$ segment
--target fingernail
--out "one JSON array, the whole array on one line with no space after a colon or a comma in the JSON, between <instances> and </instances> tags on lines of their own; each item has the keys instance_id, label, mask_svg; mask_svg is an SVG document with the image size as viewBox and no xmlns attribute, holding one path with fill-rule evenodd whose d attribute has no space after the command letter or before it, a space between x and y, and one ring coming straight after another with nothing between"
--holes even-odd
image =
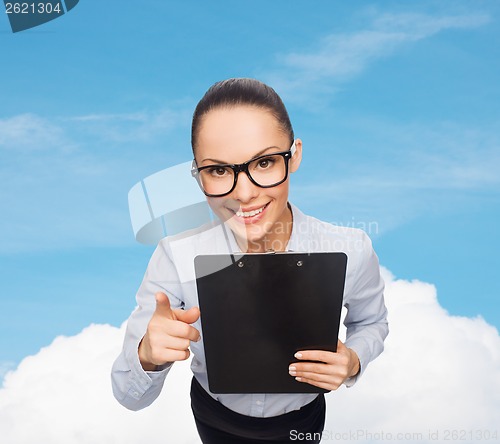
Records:
<instances>
[{"instance_id":1,"label":"fingernail","mask_svg":"<svg viewBox=\"0 0 500 444\"><path fill-rule=\"evenodd\" d=\"M302 354L298 352L293 355L297 358L302 358Z\"/></svg>"},{"instance_id":2,"label":"fingernail","mask_svg":"<svg viewBox=\"0 0 500 444\"><path fill-rule=\"evenodd\" d=\"M302 378L301 377L295 377L295 380L300 381L298 382L302 381Z\"/></svg>"},{"instance_id":3,"label":"fingernail","mask_svg":"<svg viewBox=\"0 0 500 444\"><path fill-rule=\"evenodd\" d=\"M289 371L296 371L296 367L294 366L289 366Z\"/></svg>"},{"instance_id":4,"label":"fingernail","mask_svg":"<svg viewBox=\"0 0 500 444\"><path fill-rule=\"evenodd\" d=\"M196 341L197 342L201 341L201 335L199 336L198 337Z\"/></svg>"}]
</instances>

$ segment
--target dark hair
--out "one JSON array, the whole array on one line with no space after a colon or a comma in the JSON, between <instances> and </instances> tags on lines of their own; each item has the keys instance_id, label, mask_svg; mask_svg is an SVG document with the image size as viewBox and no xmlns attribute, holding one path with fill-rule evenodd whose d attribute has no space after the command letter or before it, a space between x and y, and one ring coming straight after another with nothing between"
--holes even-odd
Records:
<instances>
[{"instance_id":1,"label":"dark hair","mask_svg":"<svg viewBox=\"0 0 500 444\"><path fill-rule=\"evenodd\" d=\"M220 81L211 86L199 102L194 112L192 121L191 140L192 148L194 153L199 129L203 116L210 111L217 108L228 107L239 105L246 105L258 107L268 110L275 117L285 133L289 135L291 144L294 139L294 134L288 113L282 100L273 88L255 79L247 78L232 78L226 80Z\"/></svg>"}]
</instances>

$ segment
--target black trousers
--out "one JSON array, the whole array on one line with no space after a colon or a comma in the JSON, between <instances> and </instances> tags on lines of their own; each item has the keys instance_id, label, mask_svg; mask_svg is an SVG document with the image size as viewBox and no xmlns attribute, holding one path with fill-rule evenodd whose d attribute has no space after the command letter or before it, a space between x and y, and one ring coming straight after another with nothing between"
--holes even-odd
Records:
<instances>
[{"instance_id":1,"label":"black trousers","mask_svg":"<svg viewBox=\"0 0 500 444\"><path fill-rule=\"evenodd\" d=\"M201 439L204 444L238 444L267 443L278 444L294 442L300 442L306 444L316 444L320 442L325 420L326 406L324 395L320 394L316 399L299 410L290 412L279 416L267 418L259 418L242 415L231 410L212 398L198 382L194 376L191 386L191 404L197 428Z\"/></svg>"}]
</instances>

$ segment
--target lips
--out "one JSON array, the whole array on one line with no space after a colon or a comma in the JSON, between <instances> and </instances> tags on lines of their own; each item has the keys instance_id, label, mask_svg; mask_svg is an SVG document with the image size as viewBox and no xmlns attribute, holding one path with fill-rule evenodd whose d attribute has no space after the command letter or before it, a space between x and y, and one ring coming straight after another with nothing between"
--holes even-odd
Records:
<instances>
[{"instance_id":1,"label":"lips","mask_svg":"<svg viewBox=\"0 0 500 444\"><path fill-rule=\"evenodd\" d=\"M269 204L269 202L264 205L258 207L239 209L238 210L234 209L229 209L235 214L235 218L240 221L246 223L250 223L258 221L262 216L263 213L266 209Z\"/></svg>"},{"instance_id":2,"label":"lips","mask_svg":"<svg viewBox=\"0 0 500 444\"><path fill-rule=\"evenodd\" d=\"M238 217L252 217L256 215L261 213L265 208L267 205L267 204L259 208L249 211L244 211L240 210L235 213Z\"/></svg>"}]
</instances>

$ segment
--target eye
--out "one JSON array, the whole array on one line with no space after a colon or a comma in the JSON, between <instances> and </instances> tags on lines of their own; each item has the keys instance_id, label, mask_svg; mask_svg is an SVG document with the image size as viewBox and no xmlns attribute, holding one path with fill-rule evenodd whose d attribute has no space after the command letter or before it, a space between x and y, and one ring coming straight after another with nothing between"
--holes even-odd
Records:
<instances>
[{"instance_id":1,"label":"eye","mask_svg":"<svg viewBox=\"0 0 500 444\"><path fill-rule=\"evenodd\" d=\"M258 168L263 169L267 169L273 166L275 162L275 161L274 157L269 157L265 158L259 159L257 164Z\"/></svg>"},{"instance_id":2,"label":"eye","mask_svg":"<svg viewBox=\"0 0 500 444\"><path fill-rule=\"evenodd\" d=\"M206 170L211 177L217 178L226 176L226 175L230 174L228 168L221 166L214 166Z\"/></svg>"}]
</instances>

